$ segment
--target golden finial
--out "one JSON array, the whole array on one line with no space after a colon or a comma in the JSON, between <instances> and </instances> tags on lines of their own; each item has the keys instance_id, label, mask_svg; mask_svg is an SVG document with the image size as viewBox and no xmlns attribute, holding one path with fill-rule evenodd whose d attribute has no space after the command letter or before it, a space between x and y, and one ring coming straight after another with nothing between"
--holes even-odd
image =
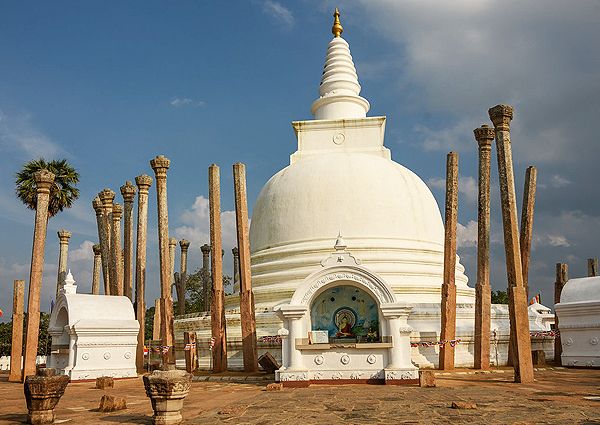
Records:
<instances>
[{"instance_id":1,"label":"golden finial","mask_svg":"<svg viewBox=\"0 0 600 425\"><path fill-rule=\"evenodd\" d=\"M332 32L335 38L336 37L340 37L343 31L343 28L340 22L339 18L340 14L338 8L336 8L334 14L333 13L334 19L334 23L332 27Z\"/></svg>"}]
</instances>

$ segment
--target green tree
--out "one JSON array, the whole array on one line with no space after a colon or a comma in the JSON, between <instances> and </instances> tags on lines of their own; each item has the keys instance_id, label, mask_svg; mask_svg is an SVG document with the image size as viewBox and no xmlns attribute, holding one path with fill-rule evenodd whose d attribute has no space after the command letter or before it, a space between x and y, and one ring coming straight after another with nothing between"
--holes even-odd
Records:
<instances>
[{"instance_id":1,"label":"green tree","mask_svg":"<svg viewBox=\"0 0 600 425\"><path fill-rule=\"evenodd\" d=\"M51 172L55 175L55 180L53 185L50 190L50 197L48 211L49 217L53 217L64 209L72 207L73 203L79 196L79 190L75 187L79 180L79 173L68 163L66 159L46 161L42 158L38 159L32 160L23 165L22 169L16 173L16 196L30 209L36 210L37 196L36 183L33 175L38 171L45 169Z\"/></svg>"},{"instance_id":2,"label":"green tree","mask_svg":"<svg viewBox=\"0 0 600 425\"><path fill-rule=\"evenodd\" d=\"M509 302L507 292L498 290L499 291L492 291L491 294L491 300L492 304L508 304Z\"/></svg>"}]
</instances>

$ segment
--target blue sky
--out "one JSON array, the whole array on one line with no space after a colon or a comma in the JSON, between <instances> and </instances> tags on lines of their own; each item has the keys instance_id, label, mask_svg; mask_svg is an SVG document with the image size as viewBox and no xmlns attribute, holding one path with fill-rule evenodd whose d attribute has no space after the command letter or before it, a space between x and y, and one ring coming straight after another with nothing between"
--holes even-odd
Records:
<instances>
[{"instance_id":1,"label":"blue sky","mask_svg":"<svg viewBox=\"0 0 600 425\"><path fill-rule=\"evenodd\" d=\"M476 146L471 130L488 121L486 109L501 102L516 106L513 134L517 191L520 200L525 167L537 165L539 183L530 282L534 291L543 290L542 301L551 302L555 262L569 261L572 276L583 276L586 258L599 256L600 208L597 192L599 146L594 124L600 111L600 7L595 1L501 2L460 0L450 5L431 1L311 1L242 0L233 2L159 1L99 2L2 2L0 21L0 229L0 306L7 320L11 310L13 278L29 279L33 215L14 198L14 172L25 162L35 157L66 158L81 172L81 197L74 208L52 219L49 225L42 307L46 310L55 287L58 250L57 229L72 230L70 265L82 291L89 291L91 275L91 245L97 238L91 199L105 186L117 191L123 183L142 173L153 174L148 160L161 153L173 161L168 175L170 226L176 237L191 239L190 268L200 265L200 244L207 242L207 168L212 162L221 165L227 268L231 268L230 249L234 243L231 165L239 160L247 165L249 206L269 177L288 164L296 143L290 121L310 119L310 105L317 96L334 6L340 6L344 28L359 74L363 95L371 102L370 116L387 115L386 143L395 160L412 169L428 183L442 206L445 154L452 149L459 151L461 181L459 251L473 286L475 274L476 198ZM492 195L492 283L495 290L506 287L497 189ZM155 191L151 191L148 303L158 294Z\"/></svg>"}]
</instances>

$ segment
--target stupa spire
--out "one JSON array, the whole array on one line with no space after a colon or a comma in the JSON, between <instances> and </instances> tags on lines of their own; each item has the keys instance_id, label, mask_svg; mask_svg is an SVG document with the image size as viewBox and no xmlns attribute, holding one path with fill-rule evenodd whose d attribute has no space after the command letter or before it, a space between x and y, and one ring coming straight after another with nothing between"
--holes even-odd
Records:
<instances>
[{"instance_id":1,"label":"stupa spire","mask_svg":"<svg viewBox=\"0 0 600 425\"><path fill-rule=\"evenodd\" d=\"M324 68L319 90L320 97L312 104L311 110L316 119L320 120L335 119L341 119L364 118L370 107L369 102L360 96L361 87L358 81L356 69L351 56L349 45L341 36L343 29L339 19L340 14L337 7L334 14L334 23L332 29L333 37L328 46Z\"/></svg>"}]
</instances>

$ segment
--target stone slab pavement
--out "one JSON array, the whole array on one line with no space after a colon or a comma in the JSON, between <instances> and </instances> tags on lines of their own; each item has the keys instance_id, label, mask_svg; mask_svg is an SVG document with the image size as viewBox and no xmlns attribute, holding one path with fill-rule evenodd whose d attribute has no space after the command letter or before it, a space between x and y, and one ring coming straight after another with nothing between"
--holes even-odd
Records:
<instances>
[{"instance_id":1,"label":"stone slab pavement","mask_svg":"<svg viewBox=\"0 0 600 425\"><path fill-rule=\"evenodd\" d=\"M542 424L565 424L600 425L600 370L551 368L535 371L536 382L524 385L512 383L512 370L500 370L493 373L474 373L470 371L458 371L437 376L437 388L420 388L413 386L347 385L343 386L317 385L305 388L265 392L266 380L247 381L236 378L194 381L190 394L186 400L183 414L186 424L281 424L305 425L316 424L512 424L519 425ZM142 382L140 378L129 380L117 380L113 389L96 390L93 383L70 383L56 410L56 423L91 425L117 423L150 424L152 411L149 400L145 395ZM26 422L26 407L22 384L8 383L6 375L0 375L0 424L17 424ZM103 394L126 397L128 410L109 413L95 411ZM472 402L478 406L473 410L450 409L452 402Z\"/></svg>"}]
</instances>

